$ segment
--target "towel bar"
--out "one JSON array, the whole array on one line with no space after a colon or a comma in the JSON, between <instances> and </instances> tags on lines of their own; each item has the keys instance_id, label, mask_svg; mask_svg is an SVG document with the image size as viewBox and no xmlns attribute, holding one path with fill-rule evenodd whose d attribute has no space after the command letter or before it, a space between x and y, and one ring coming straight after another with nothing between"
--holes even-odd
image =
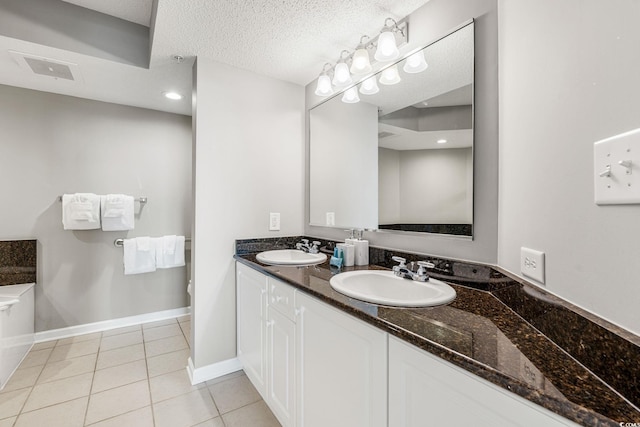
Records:
<instances>
[{"instance_id":1,"label":"towel bar","mask_svg":"<svg viewBox=\"0 0 640 427\"><path fill-rule=\"evenodd\" d=\"M124 243L124 239L123 238L119 238L114 240L114 246L119 247L123 247ZM185 242L191 242L191 238L185 238Z\"/></svg>"},{"instance_id":2,"label":"towel bar","mask_svg":"<svg viewBox=\"0 0 640 427\"><path fill-rule=\"evenodd\" d=\"M147 203L149 198L142 196L138 198L133 199L135 200L134 201L138 202L143 205ZM58 196L58 201L61 202L62 202L62 197L64 196L60 195L62 196Z\"/></svg>"}]
</instances>

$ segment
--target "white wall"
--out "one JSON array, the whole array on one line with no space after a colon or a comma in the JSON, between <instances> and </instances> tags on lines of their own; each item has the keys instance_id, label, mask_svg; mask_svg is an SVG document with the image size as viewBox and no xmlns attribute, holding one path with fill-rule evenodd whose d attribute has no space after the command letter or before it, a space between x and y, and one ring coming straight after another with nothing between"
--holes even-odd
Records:
<instances>
[{"instance_id":1,"label":"white wall","mask_svg":"<svg viewBox=\"0 0 640 427\"><path fill-rule=\"evenodd\" d=\"M454 149L410 150L400 152L400 201L401 223L410 224L418 223L431 224L471 224L472 218L471 202L472 193L468 192L472 178L470 172L473 168L468 168L472 152L471 148Z\"/></svg>"},{"instance_id":2,"label":"white wall","mask_svg":"<svg viewBox=\"0 0 640 427\"><path fill-rule=\"evenodd\" d=\"M400 151L383 148L378 148L378 186L379 196L378 200L379 224L396 224L401 222L400 187L401 189L400 178Z\"/></svg>"},{"instance_id":3,"label":"white wall","mask_svg":"<svg viewBox=\"0 0 640 427\"><path fill-rule=\"evenodd\" d=\"M205 58L198 58L194 70L197 104L194 116L194 230L192 271L194 295L192 332L193 338L192 360L196 369L234 358L236 354L235 274L233 257L235 239L300 235L303 231L304 174L304 91L302 87L239 69ZM268 232L269 212L279 212L281 216L281 231Z\"/></svg>"},{"instance_id":4,"label":"white wall","mask_svg":"<svg viewBox=\"0 0 640 427\"><path fill-rule=\"evenodd\" d=\"M452 29L473 18L475 23L474 146L474 233L473 240L434 234L401 233L383 232L378 233L366 232L365 237L375 246L479 262L497 263L498 219L498 25L497 0L431 0L409 16L410 27L409 44L404 50L409 51L437 40ZM341 229L306 225L305 233L311 236L344 240L346 233ZM311 108L322 100L314 94L315 81L306 86L306 109Z\"/></svg>"},{"instance_id":5,"label":"white wall","mask_svg":"<svg viewBox=\"0 0 640 427\"><path fill-rule=\"evenodd\" d=\"M34 238L38 240L38 283L36 289L36 330L41 331L187 306L186 269L180 268L133 276L124 276L122 262L123 250L112 245L115 238L149 235L189 234L191 189L190 169L191 145L191 123L189 117L4 86L0 86L0 204L0 239ZM121 193L149 197L149 202L136 220L135 230L129 232L63 231L59 195L72 192Z\"/></svg>"},{"instance_id":6,"label":"white wall","mask_svg":"<svg viewBox=\"0 0 640 427\"><path fill-rule=\"evenodd\" d=\"M365 102L345 103L338 98L333 99L311 111L310 128L315 143L310 146L311 161L309 166L310 184L310 224L326 226L326 212L335 212L335 226L343 228L356 225L365 228L378 228L378 189L377 184L378 166L378 141L377 106Z\"/></svg>"},{"instance_id":7,"label":"white wall","mask_svg":"<svg viewBox=\"0 0 640 427\"><path fill-rule=\"evenodd\" d=\"M519 259L521 245L546 252L546 285L547 289L636 333L640 333L638 310L640 289L636 267L640 253L640 205L596 206L593 200L593 142L640 126L640 57L638 53L640 34L637 18L640 14L640 2L633 0L536 0L501 0L499 4L500 72L500 188L498 265L520 274Z\"/></svg>"}]
</instances>

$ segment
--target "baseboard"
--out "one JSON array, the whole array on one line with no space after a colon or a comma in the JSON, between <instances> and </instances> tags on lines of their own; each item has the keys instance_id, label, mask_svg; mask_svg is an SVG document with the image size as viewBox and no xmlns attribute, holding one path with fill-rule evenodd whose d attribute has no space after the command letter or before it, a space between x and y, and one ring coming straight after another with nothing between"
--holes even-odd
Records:
<instances>
[{"instance_id":1,"label":"baseboard","mask_svg":"<svg viewBox=\"0 0 640 427\"><path fill-rule=\"evenodd\" d=\"M189 314L191 311L190 307L173 309L144 314L109 320L63 328L45 331L35 333L35 343L76 336L89 333L98 332L156 321L174 318Z\"/></svg>"},{"instance_id":2,"label":"baseboard","mask_svg":"<svg viewBox=\"0 0 640 427\"><path fill-rule=\"evenodd\" d=\"M194 385L238 371L242 369L242 365L238 358L230 359L209 365L199 368L194 368L193 362L191 357L189 357L187 369L192 386Z\"/></svg>"}]
</instances>

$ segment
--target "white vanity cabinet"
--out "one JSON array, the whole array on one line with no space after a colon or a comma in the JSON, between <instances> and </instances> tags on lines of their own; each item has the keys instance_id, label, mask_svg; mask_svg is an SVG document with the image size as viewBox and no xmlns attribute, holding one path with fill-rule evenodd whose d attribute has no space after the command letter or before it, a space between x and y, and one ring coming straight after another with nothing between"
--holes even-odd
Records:
<instances>
[{"instance_id":1,"label":"white vanity cabinet","mask_svg":"<svg viewBox=\"0 0 640 427\"><path fill-rule=\"evenodd\" d=\"M284 427L295 426L295 325L294 288L264 275L241 264L237 264L237 353L247 376Z\"/></svg>"},{"instance_id":2,"label":"white vanity cabinet","mask_svg":"<svg viewBox=\"0 0 640 427\"><path fill-rule=\"evenodd\" d=\"M295 289L290 286L271 278L267 279L269 293L267 315L267 395L266 400L283 427L295 426L295 398L296 332L294 299Z\"/></svg>"},{"instance_id":3,"label":"white vanity cabinet","mask_svg":"<svg viewBox=\"0 0 640 427\"><path fill-rule=\"evenodd\" d=\"M433 355L391 336L389 342L389 426L415 427L449 425L489 426L494 427L565 427L578 425L566 419L486 381Z\"/></svg>"},{"instance_id":4,"label":"white vanity cabinet","mask_svg":"<svg viewBox=\"0 0 640 427\"><path fill-rule=\"evenodd\" d=\"M239 359L247 376L266 401L267 386L267 356L266 316L267 286L266 276L241 264L237 264L236 277L237 305L237 351Z\"/></svg>"},{"instance_id":5,"label":"white vanity cabinet","mask_svg":"<svg viewBox=\"0 0 640 427\"><path fill-rule=\"evenodd\" d=\"M317 427L338 426L361 427L380 427L387 426L387 337L386 333L327 305L301 292L296 292L296 307L299 311L296 328L297 344L297 395L298 427Z\"/></svg>"}]
</instances>

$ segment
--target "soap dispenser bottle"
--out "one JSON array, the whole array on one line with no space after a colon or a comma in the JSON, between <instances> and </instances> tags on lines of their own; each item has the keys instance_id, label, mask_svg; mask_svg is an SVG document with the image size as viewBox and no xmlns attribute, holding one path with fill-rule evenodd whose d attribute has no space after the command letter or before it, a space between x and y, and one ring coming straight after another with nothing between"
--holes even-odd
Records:
<instances>
[{"instance_id":1,"label":"soap dispenser bottle","mask_svg":"<svg viewBox=\"0 0 640 427\"><path fill-rule=\"evenodd\" d=\"M362 239L364 230L356 230L356 239L354 243L355 249L355 266L364 266L369 264L369 242Z\"/></svg>"}]
</instances>

